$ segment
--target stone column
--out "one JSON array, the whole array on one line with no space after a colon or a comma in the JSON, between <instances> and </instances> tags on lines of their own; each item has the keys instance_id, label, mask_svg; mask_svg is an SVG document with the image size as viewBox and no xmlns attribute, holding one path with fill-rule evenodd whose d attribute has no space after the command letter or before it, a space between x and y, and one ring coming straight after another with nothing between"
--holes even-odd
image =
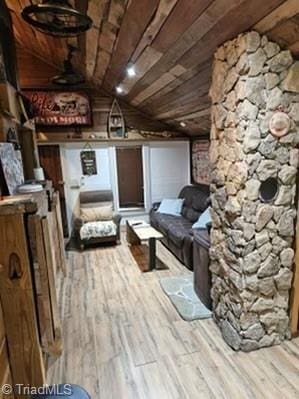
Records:
<instances>
[{"instance_id":1,"label":"stone column","mask_svg":"<svg viewBox=\"0 0 299 399\"><path fill-rule=\"evenodd\" d=\"M299 137L299 63L294 61L289 51L282 51L278 45L255 32L249 32L221 46L215 54L212 85L210 91L212 102L212 120L210 158L212 169L211 177L212 221L210 259L211 258L213 314L226 342L236 350L249 351L279 343L290 336L289 327L289 292L292 280L294 227L296 212L294 204L299 151L295 148ZM279 138L270 132L269 125L279 110L291 122L286 135ZM273 200L267 203L260 199L260 185L270 177L278 179L278 194Z\"/></svg>"}]
</instances>

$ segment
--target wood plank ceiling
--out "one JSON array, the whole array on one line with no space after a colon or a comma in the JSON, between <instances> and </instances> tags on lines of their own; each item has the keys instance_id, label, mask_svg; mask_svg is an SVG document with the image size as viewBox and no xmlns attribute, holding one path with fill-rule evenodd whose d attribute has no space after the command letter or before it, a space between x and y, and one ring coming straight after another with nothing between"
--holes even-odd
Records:
<instances>
[{"instance_id":1,"label":"wood plank ceiling","mask_svg":"<svg viewBox=\"0 0 299 399\"><path fill-rule=\"evenodd\" d=\"M137 0L75 0L76 6L93 18L93 28L75 40L80 49L80 53L76 60L76 65L84 72L91 83L109 93L115 95L115 87L119 85L125 90L121 96L124 100L153 118L171 126L174 130L180 130L191 135L197 135L209 132L210 124L210 101L208 96L211 74L212 57L217 46L246 30L253 29L266 34L285 48L289 48L295 56L299 56L299 0L294 0ZM51 66L60 68L65 57L67 41L55 38L39 33L22 21L19 11L30 2L26 0L8 0L7 4L11 11L16 39L20 48L45 60ZM126 67L130 64L135 66L136 76L130 79L126 73ZM180 122L186 122L186 127L181 127ZM22 75L22 62L19 70Z\"/></svg>"}]
</instances>

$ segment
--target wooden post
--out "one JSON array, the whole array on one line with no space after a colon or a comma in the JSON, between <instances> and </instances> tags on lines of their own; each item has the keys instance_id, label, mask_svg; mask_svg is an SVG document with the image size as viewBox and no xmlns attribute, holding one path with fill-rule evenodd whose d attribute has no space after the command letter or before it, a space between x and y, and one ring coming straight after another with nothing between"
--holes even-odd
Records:
<instances>
[{"instance_id":1,"label":"wooden post","mask_svg":"<svg viewBox=\"0 0 299 399\"><path fill-rule=\"evenodd\" d=\"M63 224L62 225L61 210L59 192L55 192L53 196L54 208L53 213L54 211L56 221L57 229L56 227L57 240L57 244L59 248L59 259L60 263L59 265L65 277L67 273L66 264L66 259L64 245Z\"/></svg>"},{"instance_id":2,"label":"wooden post","mask_svg":"<svg viewBox=\"0 0 299 399\"><path fill-rule=\"evenodd\" d=\"M62 338L61 323L58 306L56 294L55 280L53 262L54 262L52 249L53 247L53 243L50 231L49 223L48 218L43 218L41 222L42 226L45 256L47 265L47 279L49 287L49 292L51 304L51 308L53 327L54 336L54 340L52 344L49 349L51 354L56 356L60 356L62 352Z\"/></svg>"},{"instance_id":3,"label":"wooden post","mask_svg":"<svg viewBox=\"0 0 299 399\"><path fill-rule=\"evenodd\" d=\"M0 215L0 296L3 314L10 360L13 384L23 384L35 387L42 386L45 382L45 373L36 318L36 309L34 297L31 270L27 245L26 234L24 223L24 217L21 207L12 214Z\"/></svg>"}]
</instances>

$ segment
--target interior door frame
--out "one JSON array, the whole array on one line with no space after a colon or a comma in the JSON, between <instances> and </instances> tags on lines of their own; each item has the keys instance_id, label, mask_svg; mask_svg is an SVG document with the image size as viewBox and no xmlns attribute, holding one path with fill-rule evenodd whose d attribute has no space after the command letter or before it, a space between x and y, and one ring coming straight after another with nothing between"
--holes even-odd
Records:
<instances>
[{"instance_id":1,"label":"interior door frame","mask_svg":"<svg viewBox=\"0 0 299 399\"><path fill-rule=\"evenodd\" d=\"M72 230L70 225L69 224L68 208L67 203L67 195L66 184L65 173L64 154L64 150L63 146L59 143L54 142L52 143L38 143L38 148L41 147L57 146L59 150L59 154L61 171L63 189L64 195L64 199L65 213L67 228L67 236L64 238L69 238L71 235Z\"/></svg>"},{"instance_id":2,"label":"interior door frame","mask_svg":"<svg viewBox=\"0 0 299 399\"><path fill-rule=\"evenodd\" d=\"M117 148L141 148L142 161L143 171L143 189L144 205L143 209L148 213L151 208L150 181L150 154L149 145L147 144L137 142L135 143L123 143L117 144L109 148L109 152L110 166L111 176L110 176L112 187L114 199L114 206L116 210L121 212L122 208L120 206L119 191L118 182L117 159Z\"/></svg>"}]
</instances>

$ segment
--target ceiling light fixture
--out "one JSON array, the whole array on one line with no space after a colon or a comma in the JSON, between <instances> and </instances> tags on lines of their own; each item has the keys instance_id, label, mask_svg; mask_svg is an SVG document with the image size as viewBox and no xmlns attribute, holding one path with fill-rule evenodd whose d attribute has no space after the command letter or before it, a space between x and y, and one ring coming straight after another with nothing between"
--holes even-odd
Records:
<instances>
[{"instance_id":1,"label":"ceiling light fixture","mask_svg":"<svg viewBox=\"0 0 299 399\"><path fill-rule=\"evenodd\" d=\"M120 85L116 87L116 91L118 94L122 94L124 91L124 90Z\"/></svg>"},{"instance_id":2,"label":"ceiling light fixture","mask_svg":"<svg viewBox=\"0 0 299 399\"><path fill-rule=\"evenodd\" d=\"M127 69L127 75L130 77L135 77L136 75L136 71L134 66L132 65L130 66L128 66Z\"/></svg>"},{"instance_id":3,"label":"ceiling light fixture","mask_svg":"<svg viewBox=\"0 0 299 399\"><path fill-rule=\"evenodd\" d=\"M186 123L184 122L180 122L180 126L182 127L186 127Z\"/></svg>"},{"instance_id":4,"label":"ceiling light fixture","mask_svg":"<svg viewBox=\"0 0 299 399\"><path fill-rule=\"evenodd\" d=\"M22 10L21 14L24 20L38 30L46 34L59 37L69 37L76 36L92 27L92 19L88 16L80 12L76 9L66 0L44 0L40 3L27 6Z\"/></svg>"},{"instance_id":5,"label":"ceiling light fixture","mask_svg":"<svg viewBox=\"0 0 299 399\"><path fill-rule=\"evenodd\" d=\"M85 82L85 80L82 74L74 71L73 66L71 61L73 56L73 52L77 50L78 49L71 45L68 45L68 54L67 59L64 60L64 69L62 73L58 75L53 77L51 80L53 84L55 84L63 86L71 86L81 84Z\"/></svg>"}]
</instances>

